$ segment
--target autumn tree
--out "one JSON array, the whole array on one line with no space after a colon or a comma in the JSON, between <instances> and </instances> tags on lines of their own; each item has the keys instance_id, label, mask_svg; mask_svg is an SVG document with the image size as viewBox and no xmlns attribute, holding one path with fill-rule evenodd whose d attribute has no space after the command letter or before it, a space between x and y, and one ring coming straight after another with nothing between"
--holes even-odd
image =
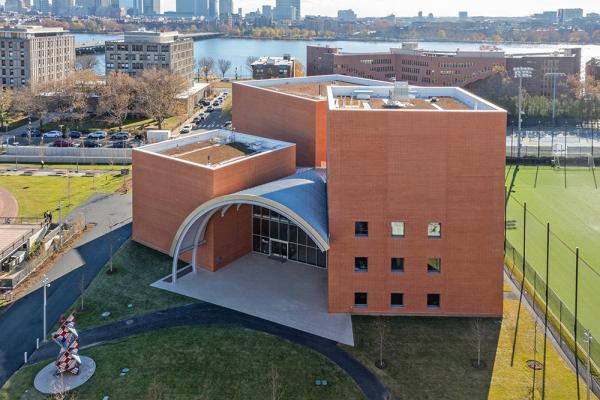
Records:
<instances>
[{"instance_id":1,"label":"autumn tree","mask_svg":"<svg viewBox=\"0 0 600 400\"><path fill-rule=\"evenodd\" d=\"M112 72L106 79L106 83L99 91L100 97L98 107L98 112L107 123L117 126L122 130L126 118L133 109L136 97L134 89L136 87L134 79L126 73L116 72Z\"/></svg>"},{"instance_id":2,"label":"autumn tree","mask_svg":"<svg viewBox=\"0 0 600 400\"><path fill-rule=\"evenodd\" d=\"M46 96L50 102L51 112L59 114L61 120L66 121L78 122L84 119L88 114L89 99L93 94L97 94L99 81L97 77L92 70L86 69L73 71L64 78L60 80L45 83L42 87Z\"/></svg>"},{"instance_id":3,"label":"autumn tree","mask_svg":"<svg viewBox=\"0 0 600 400\"><path fill-rule=\"evenodd\" d=\"M198 67L200 72L204 77L204 78L208 83L208 78L213 71L214 71L215 63L214 59L211 57L201 57L198 61Z\"/></svg>"},{"instance_id":4,"label":"autumn tree","mask_svg":"<svg viewBox=\"0 0 600 400\"><path fill-rule=\"evenodd\" d=\"M218 63L218 67L221 73L223 79L224 79L226 74L230 69L232 65L232 62L229 60L223 59L219 59L217 63Z\"/></svg>"},{"instance_id":5,"label":"autumn tree","mask_svg":"<svg viewBox=\"0 0 600 400\"><path fill-rule=\"evenodd\" d=\"M156 121L159 129L163 129L164 120L176 114L181 104L176 100L176 96L186 89L186 81L182 76L166 69L150 69L145 71L136 81L137 93L137 103L140 112Z\"/></svg>"},{"instance_id":6,"label":"autumn tree","mask_svg":"<svg viewBox=\"0 0 600 400\"><path fill-rule=\"evenodd\" d=\"M6 89L4 90L0 90L0 127L4 127L6 131L8 128L8 123L10 118L10 114L13 108L14 98L14 92L10 89Z\"/></svg>"},{"instance_id":7,"label":"autumn tree","mask_svg":"<svg viewBox=\"0 0 600 400\"><path fill-rule=\"evenodd\" d=\"M42 87L38 86L27 86L17 90L15 94L15 99L14 106L15 110L28 115L32 119L38 119L40 130L43 125L43 120L48 114L52 102L49 96L47 96Z\"/></svg>"},{"instance_id":8,"label":"autumn tree","mask_svg":"<svg viewBox=\"0 0 600 400\"><path fill-rule=\"evenodd\" d=\"M305 68L303 64L297 59L294 62L294 77L301 77L305 76Z\"/></svg>"}]
</instances>

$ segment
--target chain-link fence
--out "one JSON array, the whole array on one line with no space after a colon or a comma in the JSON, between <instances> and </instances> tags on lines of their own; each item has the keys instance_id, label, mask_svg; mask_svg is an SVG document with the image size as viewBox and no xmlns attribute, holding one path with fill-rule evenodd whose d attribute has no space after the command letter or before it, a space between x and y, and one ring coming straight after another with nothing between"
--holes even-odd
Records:
<instances>
[{"instance_id":1,"label":"chain-link fence","mask_svg":"<svg viewBox=\"0 0 600 400\"><path fill-rule=\"evenodd\" d=\"M520 283L525 275L524 286L544 315L546 300L548 305L548 319L559 333L559 344L573 351L576 335L579 358L586 361L589 351L593 369L597 374L600 370L600 265L592 265L585 259L585 255L569 245L554 233L551 225L543 221L527 209L526 205L510 195L506 202L505 253L506 264L511 278ZM596 337L590 341L586 340L586 331ZM585 371L585 362L580 367Z\"/></svg>"}]
</instances>

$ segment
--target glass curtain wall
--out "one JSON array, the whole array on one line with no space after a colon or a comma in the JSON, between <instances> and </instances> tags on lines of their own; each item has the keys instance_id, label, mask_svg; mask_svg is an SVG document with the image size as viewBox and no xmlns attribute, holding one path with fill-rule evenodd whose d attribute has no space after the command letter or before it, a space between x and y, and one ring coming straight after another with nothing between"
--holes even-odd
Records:
<instances>
[{"instance_id":1,"label":"glass curtain wall","mask_svg":"<svg viewBox=\"0 0 600 400\"><path fill-rule=\"evenodd\" d=\"M271 255L272 251L272 242L279 243L287 243L287 255L283 254L288 259L302 263L319 267L326 268L327 264L326 252L322 252L311 238L302 229L285 217L273 211L263 207L253 206L253 251L267 255ZM281 246L275 246L278 250L282 248Z\"/></svg>"}]
</instances>

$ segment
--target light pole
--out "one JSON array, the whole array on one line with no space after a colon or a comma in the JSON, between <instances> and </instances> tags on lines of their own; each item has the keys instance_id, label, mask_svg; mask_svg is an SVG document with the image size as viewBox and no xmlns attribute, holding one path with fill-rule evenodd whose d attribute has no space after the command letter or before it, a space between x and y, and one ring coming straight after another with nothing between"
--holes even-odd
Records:
<instances>
[{"instance_id":1,"label":"light pole","mask_svg":"<svg viewBox=\"0 0 600 400\"><path fill-rule=\"evenodd\" d=\"M545 73L544 76L547 77L551 77L553 82L553 92L552 113L552 118L553 126L555 126L556 103L556 82L558 78L566 77L566 73L555 72L551 72L549 73Z\"/></svg>"},{"instance_id":2,"label":"light pole","mask_svg":"<svg viewBox=\"0 0 600 400\"><path fill-rule=\"evenodd\" d=\"M522 80L525 78L532 78L534 69L530 67L516 67L513 69L514 77L519 79L518 107L518 133L519 137L518 142L518 156L520 159L521 151L522 125L522 114L523 116L522 107L522 102L523 98L522 93Z\"/></svg>"},{"instance_id":3,"label":"light pole","mask_svg":"<svg viewBox=\"0 0 600 400\"><path fill-rule=\"evenodd\" d=\"M47 305L47 290L50 286L49 279L44 273L42 282L43 288L43 337L43 342L47 342L47 317L46 313Z\"/></svg>"},{"instance_id":4,"label":"light pole","mask_svg":"<svg viewBox=\"0 0 600 400\"><path fill-rule=\"evenodd\" d=\"M590 357L591 343L593 340L593 336L589 330L584 330L584 343L587 344L587 391L586 400L590 400L591 396L592 375L591 370L591 362Z\"/></svg>"}]
</instances>

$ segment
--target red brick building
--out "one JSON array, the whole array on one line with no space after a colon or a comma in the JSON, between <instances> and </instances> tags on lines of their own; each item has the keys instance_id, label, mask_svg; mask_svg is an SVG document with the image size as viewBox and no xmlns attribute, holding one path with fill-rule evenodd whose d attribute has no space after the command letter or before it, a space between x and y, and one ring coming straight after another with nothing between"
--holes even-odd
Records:
<instances>
[{"instance_id":1,"label":"red brick building","mask_svg":"<svg viewBox=\"0 0 600 400\"><path fill-rule=\"evenodd\" d=\"M177 282L177 258L191 261L192 267L216 271L244 254L252 252L326 269L328 309L331 313L390 314L395 315L501 316L503 251L505 133L506 111L456 87L417 87L351 80L333 76L275 80L234 84L234 131L213 131L134 149L133 239L174 256L172 282Z\"/></svg>"},{"instance_id":2,"label":"red brick building","mask_svg":"<svg viewBox=\"0 0 600 400\"><path fill-rule=\"evenodd\" d=\"M534 67L533 78L524 82L526 91L533 95L548 95L553 79L544 75L549 72L560 72L570 76L579 77L581 69L581 48L569 48L558 51L517 54L508 54L494 47L483 47L479 50L458 50L450 52L420 50L415 43L403 43L402 48L393 48L388 52L358 53L344 53L341 49L317 46L307 46L307 76L338 74L385 81L407 81L410 85L429 86L455 86L462 87L490 76L496 67L505 68L512 77L514 67Z\"/></svg>"}]
</instances>

